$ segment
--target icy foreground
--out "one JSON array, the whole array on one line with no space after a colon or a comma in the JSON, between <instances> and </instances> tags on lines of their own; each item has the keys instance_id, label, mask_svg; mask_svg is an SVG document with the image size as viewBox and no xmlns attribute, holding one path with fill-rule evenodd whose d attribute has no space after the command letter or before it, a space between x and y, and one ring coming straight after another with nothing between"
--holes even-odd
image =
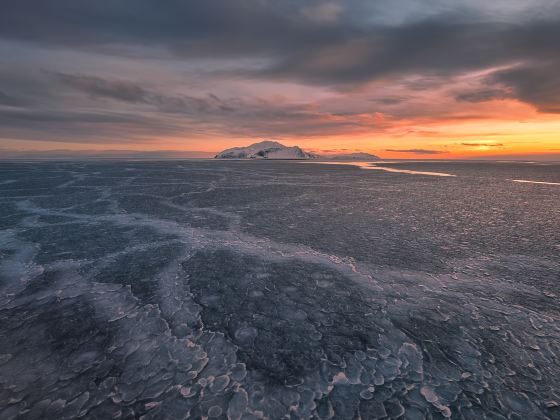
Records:
<instances>
[{"instance_id":1,"label":"icy foreground","mask_svg":"<svg viewBox=\"0 0 560 420\"><path fill-rule=\"evenodd\" d=\"M560 166L477 163L406 164L401 168L418 171L454 173L457 177L438 177L362 170L351 166L252 161L124 162L0 163L0 418L40 419L109 418L179 419L183 418L248 419L257 418L556 419L560 418L560 308L559 301L560 197L556 186L510 182L514 177L560 183Z\"/></svg>"}]
</instances>

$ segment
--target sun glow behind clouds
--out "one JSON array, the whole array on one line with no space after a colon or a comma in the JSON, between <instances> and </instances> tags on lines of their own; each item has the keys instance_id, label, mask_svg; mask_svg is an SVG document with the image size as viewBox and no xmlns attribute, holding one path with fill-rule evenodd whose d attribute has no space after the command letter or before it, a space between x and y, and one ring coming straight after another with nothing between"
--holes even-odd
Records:
<instances>
[{"instance_id":1,"label":"sun glow behind clouds","mask_svg":"<svg viewBox=\"0 0 560 420\"><path fill-rule=\"evenodd\" d=\"M238 1L159 3L147 0L143 9L132 6L124 21L121 8L109 3L98 6L82 3L69 14L62 3L48 3L39 14L30 1L10 4L0 16L0 53L4 58L0 70L0 139L4 149L60 149L193 150L211 152L268 138L309 149L346 149L368 152L391 158L446 158L557 153L560 128L560 86L557 75L560 67L555 39L560 38L560 8L549 2L503 1L496 3L440 0L430 1L431 8L415 0L369 2L365 0L284 2ZM107 19L98 19L100 9Z\"/></svg>"}]
</instances>

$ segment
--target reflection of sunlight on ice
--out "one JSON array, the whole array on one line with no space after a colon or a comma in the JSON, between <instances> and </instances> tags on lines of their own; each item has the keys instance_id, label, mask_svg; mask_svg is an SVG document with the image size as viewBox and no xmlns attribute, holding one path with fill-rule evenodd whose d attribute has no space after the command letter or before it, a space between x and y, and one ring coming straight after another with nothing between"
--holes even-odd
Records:
<instances>
[{"instance_id":1,"label":"reflection of sunlight on ice","mask_svg":"<svg viewBox=\"0 0 560 420\"><path fill-rule=\"evenodd\" d=\"M340 162L304 162L307 163L328 164L337 165L349 165L356 166L362 169L371 170L380 170L388 172L400 173L418 175L440 176L443 177L455 177L456 175L445 173L435 172L417 171L404 169L400 169L389 167L377 166L377 163L373 162ZM386 163L394 163L392 162L383 162Z\"/></svg>"},{"instance_id":2,"label":"reflection of sunlight on ice","mask_svg":"<svg viewBox=\"0 0 560 420\"><path fill-rule=\"evenodd\" d=\"M529 180L524 180L514 179L510 181L521 183L529 183L533 184L552 185L560 185L560 183L554 182L533 181Z\"/></svg>"}]
</instances>

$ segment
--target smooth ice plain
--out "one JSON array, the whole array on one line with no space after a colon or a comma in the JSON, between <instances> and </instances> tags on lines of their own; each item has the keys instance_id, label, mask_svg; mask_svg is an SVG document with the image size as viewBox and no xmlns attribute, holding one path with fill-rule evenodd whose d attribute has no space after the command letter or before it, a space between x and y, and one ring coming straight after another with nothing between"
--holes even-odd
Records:
<instances>
[{"instance_id":1,"label":"smooth ice plain","mask_svg":"<svg viewBox=\"0 0 560 420\"><path fill-rule=\"evenodd\" d=\"M258 418L369 419L560 419L560 164L452 162L384 163L401 172L365 171L356 166L254 161L94 161L86 162L0 162L0 419L169 418L254 419ZM417 172L453 174L447 177L423 175Z\"/></svg>"}]
</instances>

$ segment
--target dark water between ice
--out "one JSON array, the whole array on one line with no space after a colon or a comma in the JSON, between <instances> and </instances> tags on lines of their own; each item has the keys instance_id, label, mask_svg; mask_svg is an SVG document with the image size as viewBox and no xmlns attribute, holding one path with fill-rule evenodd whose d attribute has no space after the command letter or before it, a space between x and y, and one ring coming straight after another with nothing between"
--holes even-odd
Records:
<instances>
[{"instance_id":1,"label":"dark water between ice","mask_svg":"<svg viewBox=\"0 0 560 420\"><path fill-rule=\"evenodd\" d=\"M0 419L127 418L294 418L560 419L560 186L560 164L447 162L387 163L383 167L457 175L442 177L293 162L179 161L175 162L95 161L89 162L0 162ZM547 184L522 183L518 180L543 182Z\"/></svg>"}]
</instances>

